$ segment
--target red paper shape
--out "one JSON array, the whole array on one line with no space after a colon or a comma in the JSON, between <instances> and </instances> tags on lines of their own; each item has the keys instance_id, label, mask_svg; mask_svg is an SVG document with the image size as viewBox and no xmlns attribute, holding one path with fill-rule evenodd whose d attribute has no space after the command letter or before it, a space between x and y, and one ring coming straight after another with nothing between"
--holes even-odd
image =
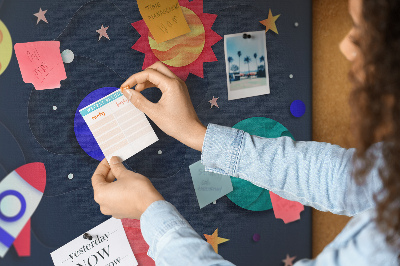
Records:
<instances>
[{"instance_id":1,"label":"red paper shape","mask_svg":"<svg viewBox=\"0 0 400 266\"><path fill-rule=\"evenodd\" d=\"M294 201L290 201L283 198L270 191L270 196L273 208L273 209L276 219L282 219L284 222L286 224L300 219L300 213L304 210L304 206L300 203Z\"/></svg>"},{"instance_id":2,"label":"red paper shape","mask_svg":"<svg viewBox=\"0 0 400 266\"><path fill-rule=\"evenodd\" d=\"M15 43L14 48L24 83L31 83L34 85L36 90L60 88L60 81L67 78L65 70L60 51L60 42L56 41L38 41L40 42L20 43Z\"/></svg>"},{"instance_id":3,"label":"red paper shape","mask_svg":"<svg viewBox=\"0 0 400 266\"><path fill-rule=\"evenodd\" d=\"M154 260L147 255L147 253L149 246L144 239L141 233L140 224L140 220L132 219L122 219L122 223L129 242L131 246L133 252L138 263L138 266L155 266Z\"/></svg>"},{"instance_id":4,"label":"red paper shape","mask_svg":"<svg viewBox=\"0 0 400 266\"><path fill-rule=\"evenodd\" d=\"M20 233L16 239L15 239L13 244L15 248L18 255L18 256L22 257L26 257L31 255L31 220L29 219Z\"/></svg>"},{"instance_id":5,"label":"red paper shape","mask_svg":"<svg viewBox=\"0 0 400 266\"><path fill-rule=\"evenodd\" d=\"M32 163L26 164L20 167L15 170L21 177L33 187L43 193L46 185L46 171L45 166L43 163L39 162L34 162L36 163Z\"/></svg>"},{"instance_id":6,"label":"red paper shape","mask_svg":"<svg viewBox=\"0 0 400 266\"><path fill-rule=\"evenodd\" d=\"M200 19L202 21L205 32L205 42L203 50L196 60L186 66L178 67L166 66L185 82L190 72L191 73L204 79L203 64L205 62L209 62L218 61L211 47L213 45L223 38L211 29L211 28L217 16L216 14L203 13L203 0L193 0L191 3L187 0L179 0L180 6L185 7L193 11ZM141 36L138 40L131 48L145 54L145 56L142 68L143 70L158 61L159 61L152 51L148 41L148 37L150 33L148 28L143 19L131 24L138 32Z\"/></svg>"}]
</instances>

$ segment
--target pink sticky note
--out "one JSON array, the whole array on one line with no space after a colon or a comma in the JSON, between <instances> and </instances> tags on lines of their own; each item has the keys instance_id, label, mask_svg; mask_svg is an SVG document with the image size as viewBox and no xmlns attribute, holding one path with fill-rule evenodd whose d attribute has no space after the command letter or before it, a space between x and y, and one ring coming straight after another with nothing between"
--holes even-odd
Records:
<instances>
[{"instance_id":1,"label":"pink sticky note","mask_svg":"<svg viewBox=\"0 0 400 266\"><path fill-rule=\"evenodd\" d=\"M36 90L60 88L60 81L67 78L65 70L60 51L60 42L56 41L38 41L40 42L20 43L15 43L14 48L22 76L25 83L32 83L35 87Z\"/></svg>"},{"instance_id":2,"label":"pink sticky note","mask_svg":"<svg viewBox=\"0 0 400 266\"><path fill-rule=\"evenodd\" d=\"M291 201L284 199L270 191L270 195L271 201L276 219L282 219L284 222L286 224L300 219L300 213L304 210L304 206L300 203L293 201Z\"/></svg>"}]
</instances>

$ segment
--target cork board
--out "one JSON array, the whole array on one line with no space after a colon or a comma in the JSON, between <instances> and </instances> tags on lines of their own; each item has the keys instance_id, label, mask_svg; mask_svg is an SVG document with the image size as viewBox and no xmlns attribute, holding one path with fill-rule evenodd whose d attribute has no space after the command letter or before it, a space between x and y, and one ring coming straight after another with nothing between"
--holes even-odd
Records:
<instances>
[{"instance_id":1,"label":"cork board","mask_svg":"<svg viewBox=\"0 0 400 266\"><path fill-rule=\"evenodd\" d=\"M339 44L350 29L352 24L351 19L348 13L348 1L344 0L333 1L325 0L313 1L313 57L312 61L313 65L313 101L312 120L313 128L312 133L314 141L327 142L339 145L346 148L350 148L354 146L354 141L349 139L350 111L350 107L348 103L351 89L351 85L347 78L347 74L350 68L350 64L341 53L339 49ZM312 242L312 253L314 258L335 238L349 220L349 217L331 214L313 210L312 221L313 225L312 232L313 237Z\"/></svg>"}]
</instances>

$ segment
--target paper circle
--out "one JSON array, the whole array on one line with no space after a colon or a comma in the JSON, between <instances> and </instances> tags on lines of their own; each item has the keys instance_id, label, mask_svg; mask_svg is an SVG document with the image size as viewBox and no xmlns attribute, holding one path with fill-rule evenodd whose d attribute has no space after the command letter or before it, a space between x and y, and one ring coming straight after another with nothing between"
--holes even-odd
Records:
<instances>
[{"instance_id":1,"label":"paper circle","mask_svg":"<svg viewBox=\"0 0 400 266\"><path fill-rule=\"evenodd\" d=\"M80 113L79 110L87 106L113 92L119 89L114 87L104 87L91 92L82 100L77 109L75 114L74 123L74 129L76 138L79 144L84 151L90 156L95 159L99 161L103 160L105 157L99 146L86 123Z\"/></svg>"},{"instance_id":2,"label":"paper circle","mask_svg":"<svg viewBox=\"0 0 400 266\"><path fill-rule=\"evenodd\" d=\"M292 102L290 107L290 111L294 117L300 117L304 115L306 108L306 107L303 101L300 100L296 100Z\"/></svg>"},{"instance_id":3,"label":"paper circle","mask_svg":"<svg viewBox=\"0 0 400 266\"><path fill-rule=\"evenodd\" d=\"M17 215L21 209L21 205L22 206L20 201L16 196L12 195L8 195L3 198L0 203L0 212L9 217L13 217Z\"/></svg>"},{"instance_id":4,"label":"paper circle","mask_svg":"<svg viewBox=\"0 0 400 266\"><path fill-rule=\"evenodd\" d=\"M71 50L67 49L65 50L61 53L61 56L64 63L71 63L74 59L74 54Z\"/></svg>"},{"instance_id":5,"label":"paper circle","mask_svg":"<svg viewBox=\"0 0 400 266\"><path fill-rule=\"evenodd\" d=\"M260 235L256 233L256 234L253 235L253 241L258 242L260 239Z\"/></svg>"},{"instance_id":6,"label":"paper circle","mask_svg":"<svg viewBox=\"0 0 400 266\"><path fill-rule=\"evenodd\" d=\"M8 66L12 56L12 40L9 32L7 28L4 23L0 20L0 75L3 73Z\"/></svg>"},{"instance_id":7,"label":"paper circle","mask_svg":"<svg viewBox=\"0 0 400 266\"><path fill-rule=\"evenodd\" d=\"M231 177L233 187L233 191L227 194L228 198L237 205L245 209L253 211L263 211L273 208L268 190L259 187L248 181L235 177ZM275 138L283 136L288 136L294 139L291 133L283 125L276 121L268 118L260 117L253 117L241 121L232 127L234 128L242 130L252 135L268 138Z\"/></svg>"},{"instance_id":8,"label":"paper circle","mask_svg":"<svg viewBox=\"0 0 400 266\"><path fill-rule=\"evenodd\" d=\"M3 191L0 195L0 203L7 198L9 197L7 196L12 196L16 198L20 203L19 205L15 206L7 206L4 208L6 213L3 212L3 208L4 207L0 208L0 220L2 220L8 222L13 222L19 220L24 214L26 210L26 203L25 199L21 193L17 191L13 190L5 190L7 191ZM6 214L12 212L7 209L11 208L9 207L19 209L14 215L9 216Z\"/></svg>"},{"instance_id":9,"label":"paper circle","mask_svg":"<svg viewBox=\"0 0 400 266\"><path fill-rule=\"evenodd\" d=\"M185 7L181 6L185 18L191 31L188 33L161 43L156 42L150 32L148 37L150 46L155 56L166 65L177 67L185 66L195 61L200 55L203 50L205 43L205 30L201 20L193 11Z\"/></svg>"}]
</instances>

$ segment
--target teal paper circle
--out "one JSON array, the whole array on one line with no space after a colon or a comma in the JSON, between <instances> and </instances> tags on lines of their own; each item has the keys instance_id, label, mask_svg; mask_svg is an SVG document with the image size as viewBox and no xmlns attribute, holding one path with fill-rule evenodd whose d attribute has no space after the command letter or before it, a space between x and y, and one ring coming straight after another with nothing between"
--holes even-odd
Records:
<instances>
[{"instance_id":1,"label":"teal paper circle","mask_svg":"<svg viewBox=\"0 0 400 266\"><path fill-rule=\"evenodd\" d=\"M259 187L248 181L235 177L231 177L233 187L233 191L227 194L227 197L235 204L245 209L253 211L263 211L273 208L268 190ZM268 138L275 138L283 136L290 136L294 141L294 138L287 128L275 120L263 117L253 117L241 121L232 127L234 128L242 130L252 135Z\"/></svg>"}]
</instances>

